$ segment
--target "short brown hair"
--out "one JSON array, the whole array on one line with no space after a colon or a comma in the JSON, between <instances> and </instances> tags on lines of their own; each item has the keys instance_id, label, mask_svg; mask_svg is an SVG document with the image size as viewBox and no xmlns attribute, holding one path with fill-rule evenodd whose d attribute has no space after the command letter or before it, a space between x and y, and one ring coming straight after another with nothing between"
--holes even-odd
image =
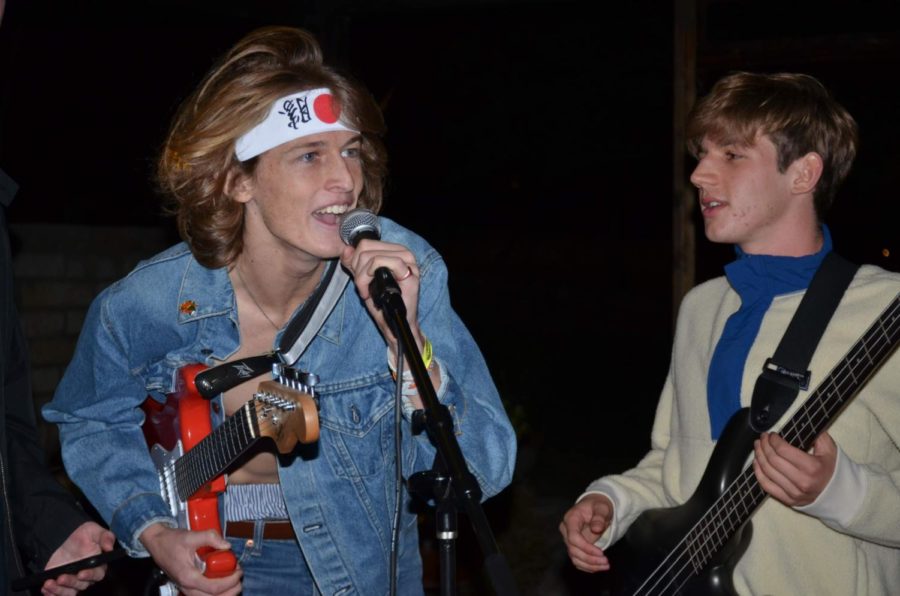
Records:
<instances>
[{"instance_id":1,"label":"short brown hair","mask_svg":"<svg viewBox=\"0 0 900 596\"><path fill-rule=\"evenodd\" d=\"M824 163L823 173L814 191L814 201L817 217L821 220L832 203L837 190L850 171L858 146L858 129L854 119L829 93L818 80L808 75L789 73L766 74L737 72L720 79L708 94L695 105L689 116L687 129L688 149L696 156L702 139L707 136L719 143L752 144L760 134L767 135L777 149L779 171L783 173L791 163L810 152L815 152L821 156Z\"/></svg>"},{"instance_id":2,"label":"short brown hair","mask_svg":"<svg viewBox=\"0 0 900 596\"><path fill-rule=\"evenodd\" d=\"M244 206L228 197L227 180L234 171L252 175L259 158L239 162L235 154L235 141L265 119L276 99L291 93L316 88L330 88L341 110L342 120L362 135L361 158L364 183L359 200L361 206L378 211L381 205L387 157L380 138L385 129L381 111L367 90L348 77L323 64L321 49L313 36L304 30L286 27L265 27L251 32L233 46L205 77L199 86L181 105L174 118L158 162L157 174L160 187L170 200L169 211L175 214L180 235L189 245L197 261L209 268L225 267L236 259L243 247Z\"/></svg>"}]
</instances>

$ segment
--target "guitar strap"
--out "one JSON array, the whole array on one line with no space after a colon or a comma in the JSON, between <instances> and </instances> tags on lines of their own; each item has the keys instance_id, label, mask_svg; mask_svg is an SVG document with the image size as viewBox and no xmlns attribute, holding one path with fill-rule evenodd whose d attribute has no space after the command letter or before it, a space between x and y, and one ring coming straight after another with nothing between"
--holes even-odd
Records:
<instances>
[{"instance_id":1,"label":"guitar strap","mask_svg":"<svg viewBox=\"0 0 900 596\"><path fill-rule=\"evenodd\" d=\"M322 326L334 308L349 280L349 276L341 266L337 259L333 259L328 265L322 280L314 292L304 304L300 311L291 319L279 342L277 353L281 361L288 366L293 365L300 357Z\"/></svg>"},{"instance_id":2,"label":"guitar strap","mask_svg":"<svg viewBox=\"0 0 900 596\"><path fill-rule=\"evenodd\" d=\"M321 328L340 298L350 278L337 259L333 259L328 265L321 281L313 293L290 321L279 342L277 349L273 352L221 364L197 374L194 380L197 390L204 398L209 399L232 388L241 383L273 370L273 365L280 363L291 367L297 361Z\"/></svg>"},{"instance_id":3,"label":"guitar strap","mask_svg":"<svg viewBox=\"0 0 900 596\"><path fill-rule=\"evenodd\" d=\"M773 356L765 361L762 371L755 384L750 411L750 427L757 432L766 431L781 418L794 401L800 389L808 389L811 375L808 365L830 319L859 266L831 251L824 259L814 276Z\"/></svg>"}]
</instances>

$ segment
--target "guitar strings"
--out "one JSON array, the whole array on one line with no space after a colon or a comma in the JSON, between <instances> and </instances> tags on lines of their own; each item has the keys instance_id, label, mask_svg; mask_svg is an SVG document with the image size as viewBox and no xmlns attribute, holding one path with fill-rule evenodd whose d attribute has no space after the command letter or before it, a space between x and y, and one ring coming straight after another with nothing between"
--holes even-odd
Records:
<instances>
[{"instance_id":1,"label":"guitar strings","mask_svg":"<svg viewBox=\"0 0 900 596\"><path fill-rule=\"evenodd\" d=\"M689 560L681 562L681 568L674 573L670 570L678 561L669 564L668 569L658 568L657 573L661 572L669 575L669 581L662 589L670 588L673 583L677 584L676 591L712 557L720 546L732 536L731 532L736 529L743 520L739 517L733 520L736 507L733 493L725 493L722 498L717 500L704 518L700 520L681 543L689 540L691 546L696 547L691 551L681 551L680 560L687 556ZM747 514L764 499L765 494L755 480L752 470L748 469L729 489L744 490L748 488L756 493L751 495L749 507L745 504L743 513ZM732 509L723 522L719 523L715 530L715 535L711 535L709 527L714 524L710 520L721 516L721 511ZM722 523L732 522L731 526L725 529L723 535L719 536ZM665 575L647 589L657 588L659 581L665 579ZM820 410L827 407L826 403L816 404ZM810 424L801 424L799 430L805 430ZM697 557L696 553L698 545L703 556ZM746 500L744 495L738 495L739 502ZM696 538L699 532L701 538ZM853 377L853 370L849 375ZM696 526L703 526L700 530ZM667 558L671 558L674 551ZM653 579L652 574L648 581ZM642 588L646 586L646 581Z\"/></svg>"},{"instance_id":2,"label":"guitar strings","mask_svg":"<svg viewBox=\"0 0 900 596\"><path fill-rule=\"evenodd\" d=\"M254 436L251 420L246 414L254 402L250 401L239 409L235 414L227 418L220 427L202 440L174 463L177 492L182 501L191 496L220 469L232 461ZM219 461L224 454L225 462Z\"/></svg>"},{"instance_id":3,"label":"guitar strings","mask_svg":"<svg viewBox=\"0 0 900 596\"><path fill-rule=\"evenodd\" d=\"M848 377L859 386L859 379L854 373L853 367L855 358L856 364L859 364L861 359L861 354L856 352L860 352L865 351L868 358L869 362L863 364L872 364L872 355L868 345L869 333L854 348L849 356L845 359L848 365L842 368L839 373L831 376L822 385L822 390L827 391L835 388L830 385L840 386ZM821 411L826 408L828 409L828 417L830 417L830 412L835 409L841 407L846 400L841 401L839 400L838 404L829 406L828 401L820 402L816 398L811 398L807 403L811 405L805 409L810 410L817 408ZM789 429L785 434L786 439L791 440L794 433L800 434L804 431L815 426L808 423L803 423L802 417L800 423ZM742 481L735 488L744 488L755 480L755 476L748 473L738 480ZM724 502L734 499L729 499L734 495L727 493L723 497L728 497L730 498L720 499L724 503L717 502L714 507L709 511L716 513L712 510L719 508L722 504L729 505L733 508L733 504ZM756 504L764 498L765 494L757 484L751 487L751 489L755 489L757 494L755 500ZM883 322L883 317L873 325L872 330L885 332L885 327L881 324L878 330L879 324ZM810 432L808 438L810 441L814 436L815 432ZM707 532L706 536L708 537L708 528L709 524L706 524L707 527L703 528L703 532ZM809 422L813 420L808 411L806 415ZM871 366L872 370L863 372L873 372L875 367ZM734 529L736 525L728 529L729 532ZM830 399L834 395L826 395L826 397ZM692 532L688 534L688 538L694 532L692 529ZM877 347L882 347L886 344L882 344ZM869 375L864 375L863 378L865 378ZM726 535L727 539L731 537ZM828 420L827 416L824 420ZM683 564L682 571L684 568ZM799 414L803 412L798 412Z\"/></svg>"},{"instance_id":4,"label":"guitar strings","mask_svg":"<svg viewBox=\"0 0 900 596\"><path fill-rule=\"evenodd\" d=\"M891 311L896 309L889 308L884 315L870 329L845 358L845 365L836 370L817 390L817 394L825 393L825 399L819 399L817 395L810 398L798 412L784 432L784 438L799 448L808 446L822 426L815 416L819 416L820 420L826 422L833 417L833 413L849 401L850 394L842 387L846 381L850 381L850 387L860 388L876 368L874 360L882 360L885 347L889 351L893 348L888 342L894 341L889 335L896 339L897 325L892 329L884 325L884 319L895 316ZM734 488L745 489L751 484L750 489L756 492L749 504L754 508L766 496L749 469ZM732 510L732 514L738 509L734 503L735 493L726 493L714 508ZM888 341L875 344L875 358L869 344L874 332L880 332ZM744 521L739 518L725 531L729 533ZM826 392L838 390L837 403L835 403L835 394ZM708 524L702 531L709 537ZM737 498L744 501L744 496L738 493ZM745 504L745 513L749 510ZM726 540L731 537L726 533ZM893 323L899 322L895 317ZM857 366L863 370L857 371Z\"/></svg>"},{"instance_id":5,"label":"guitar strings","mask_svg":"<svg viewBox=\"0 0 900 596\"><path fill-rule=\"evenodd\" d=\"M260 427L265 432L272 425L268 417L260 423L257 413L257 407L261 402L256 395L223 422L221 426L211 433L180 458L174 462L173 469L176 491L182 502L192 495L202 486L216 476L241 455L259 435ZM294 409L293 397L280 393L265 401L267 406L288 414Z\"/></svg>"},{"instance_id":6,"label":"guitar strings","mask_svg":"<svg viewBox=\"0 0 900 596\"><path fill-rule=\"evenodd\" d=\"M900 296L884 311L859 341L852 347L843 361L823 382L797 412L782 432L785 439L795 446L800 446L813 440L817 430L822 424L817 424L812 414L820 415L819 423L824 423L854 395L841 390L843 382L850 380L850 387L859 390L878 367L874 364L881 361L894 347L900 327ZM661 588L666 589L677 583L676 592L693 575L697 574L709 560L743 522L740 517L733 519L737 506L734 501L744 505L745 520L766 496L750 467L735 479L707 512L682 539L638 589L637 594L658 574L663 573L647 590L659 587L659 582L669 575L670 581ZM704 557L695 557L696 548L689 552L683 549L673 562L667 563L687 541L689 546L699 546ZM868 343L879 330L883 336L876 339L874 359ZM718 544L714 544L722 524L731 521L732 526L725 530ZM858 378L854 373L854 367L861 364L861 374ZM689 559L680 563L681 568L671 571L685 555ZM722 511L728 511L724 520L716 523ZM748 491L752 491L749 503L745 503ZM710 528L714 524L716 537L710 534ZM678 577L685 571L689 573L683 578ZM884 321L889 319L891 323L887 328Z\"/></svg>"}]
</instances>

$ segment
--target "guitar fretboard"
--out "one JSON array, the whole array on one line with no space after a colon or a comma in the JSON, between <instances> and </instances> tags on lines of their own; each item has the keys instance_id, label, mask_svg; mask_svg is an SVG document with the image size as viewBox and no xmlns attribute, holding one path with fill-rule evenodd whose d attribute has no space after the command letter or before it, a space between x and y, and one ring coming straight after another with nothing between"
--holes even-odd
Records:
<instances>
[{"instance_id":1,"label":"guitar fretboard","mask_svg":"<svg viewBox=\"0 0 900 596\"><path fill-rule=\"evenodd\" d=\"M811 447L815 439L857 393L900 343L900 293L890 304L791 418L779 434L792 445L805 451ZM638 594L675 594L691 577L700 573L724 544L728 542L761 504L767 495L758 482L752 468L748 466L728 487L638 590Z\"/></svg>"},{"instance_id":2,"label":"guitar fretboard","mask_svg":"<svg viewBox=\"0 0 900 596\"><path fill-rule=\"evenodd\" d=\"M218 476L244 452L248 449L259 436L259 429L256 415L255 400L250 400L193 448L176 461L174 466L177 491L180 499L184 502L205 483Z\"/></svg>"}]
</instances>

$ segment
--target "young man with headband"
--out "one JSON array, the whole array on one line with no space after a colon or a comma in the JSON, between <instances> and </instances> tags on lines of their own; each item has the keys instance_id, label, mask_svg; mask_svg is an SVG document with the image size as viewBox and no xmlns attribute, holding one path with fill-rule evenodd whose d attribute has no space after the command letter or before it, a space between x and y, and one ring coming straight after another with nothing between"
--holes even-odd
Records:
<instances>
[{"instance_id":1,"label":"young man with headband","mask_svg":"<svg viewBox=\"0 0 900 596\"><path fill-rule=\"evenodd\" d=\"M619 540L644 510L680 506L693 495L726 423L739 408L750 406L758 377L778 346L811 281L833 246L823 218L856 155L857 133L855 121L814 78L805 75L736 73L720 80L692 111L688 127L690 148L699 160L690 180L696 187L706 235L711 241L734 244L738 259L726 267L726 275L699 285L684 298L679 313L670 370L659 403L651 437L651 451L631 470L594 481L564 517L559 527L575 567L588 572L608 571L619 562L604 551ZM811 385L802 388L785 414L753 443L753 475L768 496L752 517L752 539L730 575L738 594L887 594L895 592L900 570L900 359L895 352L826 431L816 437L809 452L798 449L776 433L900 292L900 275L871 266L861 266L850 281L810 360ZM735 453L739 467L748 453Z\"/></svg>"},{"instance_id":2,"label":"young man with headband","mask_svg":"<svg viewBox=\"0 0 900 596\"><path fill-rule=\"evenodd\" d=\"M486 498L510 483L515 456L515 437L478 347L450 305L445 264L438 253L417 235L381 217L381 240L363 240L355 247L344 245L339 234L340 215L356 207L379 210L385 169L381 114L367 91L323 64L317 42L303 30L275 27L253 31L228 51L176 114L159 163L160 185L172 199L182 243L139 265L130 275L103 292L90 308L75 356L44 416L59 424L67 471L111 525L118 538L136 557L149 553L184 594L384 594L388 592L397 464L405 476L431 468L436 451L424 434L412 435L409 411L423 407L418 395L405 383L402 429L394 424L395 383L389 361L396 358L398 344L368 292L375 269L388 268L400 286L410 328L427 364L439 401L451 410L460 447ZM222 505L225 536L177 528L159 492L157 475L143 442L141 404L147 395L161 401L172 391L179 368L197 362L211 366L272 352L295 314L321 286L338 290L314 337L297 354L296 368L316 375L320 440L280 455L260 448L230 471ZM403 491L397 573L398 594L423 593L415 516ZM234 550L240 569L225 578L205 578L194 562L200 547ZM230 415L249 399L259 380L250 380L213 399L213 411ZM393 446L398 431L402 438L402 461L397 463Z\"/></svg>"}]
</instances>

